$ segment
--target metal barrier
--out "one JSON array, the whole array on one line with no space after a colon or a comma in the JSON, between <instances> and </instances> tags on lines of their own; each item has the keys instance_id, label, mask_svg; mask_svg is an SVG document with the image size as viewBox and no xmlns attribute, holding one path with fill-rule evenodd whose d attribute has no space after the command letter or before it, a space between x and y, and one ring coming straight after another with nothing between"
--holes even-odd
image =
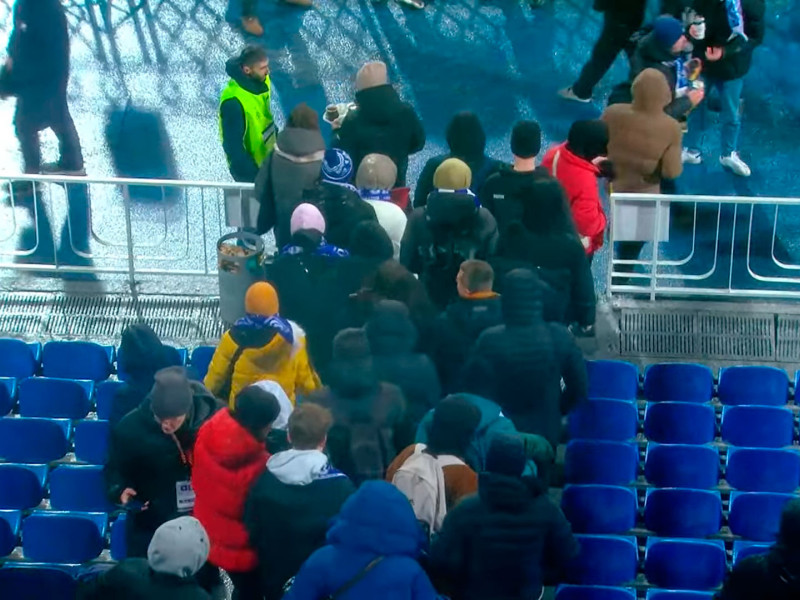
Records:
<instances>
[{"instance_id":1,"label":"metal barrier","mask_svg":"<svg viewBox=\"0 0 800 600\"><path fill-rule=\"evenodd\" d=\"M126 274L131 287L135 287L137 275L157 275L216 276L216 241L224 234L234 230L226 222L226 200L241 202L252 195L253 184L146 179L97 178L38 175L0 175L0 192L5 192L10 216L0 219L0 269L26 270L46 274ZM53 223L63 222L58 241Z\"/></svg>"},{"instance_id":2,"label":"metal barrier","mask_svg":"<svg viewBox=\"0 0 800 600\"><path fill-rule=\"evenodd\" d=\"M732 197L617 193L610 196L611 224L609 232L608 290L612 297L621 294L648 295L652 301L657 297L714 297L777 299L800 299L800 254L797 250L797 226L800 222L800 198ZM648 242L638 258L617 256L626 249L619 244L631 230L630 210L644 211L644 235L638 239ZM628 253L634 254L637 247L628 245Z\"/></svg>"}]
</instances>

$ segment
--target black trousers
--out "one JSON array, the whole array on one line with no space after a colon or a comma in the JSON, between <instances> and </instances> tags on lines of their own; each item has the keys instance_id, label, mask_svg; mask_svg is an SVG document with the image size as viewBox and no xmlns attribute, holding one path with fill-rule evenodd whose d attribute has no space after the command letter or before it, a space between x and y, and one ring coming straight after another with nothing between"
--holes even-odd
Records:
<instances>
[{"instance_id":1,"label":"black trousers","mask_svg":"<svg viewBox=\"0 0 800 600\"><path fill-rule=\"evenodd\" d=\"M573 92L582 99L591 97L593 89L611 67L617 56L627 45L631 36L641 27L644 15L644 3L642 3L642 10L623 13L609 11L603 12L603 23L600 35L594 46L590 57L572 87Z\"/></svg>"},{"instance_id":2,"label":"black trousers","mask_svg":"<svg viewBox=\"0 0 800 600\"><path fill-rule=\"evenodd\" d=\"M60 157L60 167L70 170L81 170L84 165L78 134L68 107L65 93L55 95L46 99L22 97L18 97L14 122L16 135L20 144L26 173L39 173L41 168L41 152L39 140L39 132L50 127L59 141Z\"/></svg>"},{"instance_id":3,"label":"black trousers","mask_svg":"<svg viewBox=\"0 0 800 600\"><path fill-rule=\"evenodd\" d=\"M261 583L258 570L247 572L228 572L234 587L232 600L263 600L264 596L261 590Z\"/></svg>"}]
</instances>

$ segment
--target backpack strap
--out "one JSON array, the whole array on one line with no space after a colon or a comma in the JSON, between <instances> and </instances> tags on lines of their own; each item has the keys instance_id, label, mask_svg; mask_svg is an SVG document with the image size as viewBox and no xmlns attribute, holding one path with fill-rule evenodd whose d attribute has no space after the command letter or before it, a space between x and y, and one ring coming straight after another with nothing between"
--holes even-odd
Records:
<instances>
[{"instance_id":1,"label":"backpack strap","mask_svg":"<svg viewBox=\"0 0 800 600\"><path fill-rule=\"evenodd\" d=\"M560 150L558 150L555 154L553 159L552 168L552 177L557 179L557 168L560 156Z\"/></svg>"},{"instance_id":2,"label":"backpack strap","mask_svg":"<svg viewBox=\"0 0 800 600\"><path fill-rule=\"evenodd\" d=\"M437 457L437 461L440 467L443 468L448 466L452 466L467 465L464 461L457 457L453 455L441 455Z\"/></svg>"},{"instance_id":3,"label":"backpack strap","mask_svg":"<svg viewBox=\"0 0 800 600\"><path fill-rule=\"evenodd\" d=\"M339 598L343 595L359 582L373 569L386 557L382 556L378 556L368 564L352 578L327 597L327 600L335 600Z\"/></svg>"},{"instance_id":4,"label":"backpack strap","mask_svg":"<svg viewBox=\"0 0 800 600\"><path fill-rule=\"evenodd\" d=\"M237 346L237 347L227 367L222 386L221 386L217 397L227 404L229 403L229 398L232 386L232 382L236 364L246 348L245 346Z\"/></svg>"}]
</instances>

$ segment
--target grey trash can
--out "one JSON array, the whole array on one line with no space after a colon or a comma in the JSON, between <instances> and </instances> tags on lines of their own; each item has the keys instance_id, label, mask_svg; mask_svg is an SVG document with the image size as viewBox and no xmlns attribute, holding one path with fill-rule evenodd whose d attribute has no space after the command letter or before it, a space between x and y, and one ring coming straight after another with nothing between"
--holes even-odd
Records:
<instances>
[{"instance_id":1,"label":"grey trash can","mask_svg":"<svg viewBox=\"0 0 800 600\"><path fill-rule=\"evenodd\" d=\"M243 231L228 233L220 238L217 243L218 273L221 320L228 326L232 325L237 320L245 315L244 299L248 288L254 283L265 279L263 266L265 250L263 241L258 235Z\"/></svg>"}]
</instances>

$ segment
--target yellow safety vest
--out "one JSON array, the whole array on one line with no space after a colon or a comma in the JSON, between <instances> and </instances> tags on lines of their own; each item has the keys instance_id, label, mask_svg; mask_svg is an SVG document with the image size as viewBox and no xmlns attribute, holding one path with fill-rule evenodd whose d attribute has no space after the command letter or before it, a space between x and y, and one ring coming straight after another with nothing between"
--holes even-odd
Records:
<instances>
[{"instance_id":1,"label":"yellow safety vest","mask_svg":"<svg viewBox=\"0 0 800 600\"><path fill-rule=\"evenodd\" d=\"M275 145L276 135L276 130L270 108L271 85L269 75L265 80L267 88L266 92L259 94L253 94L242 87L232 78L222 91L220 99L220 107L226 100L237 99L242 105L245 117L245 130L242 142L247 153L251 155L259 166ZM220 109L219 121L220 135L222 138L222 122Z\"/></svg>"}]
</instances>

